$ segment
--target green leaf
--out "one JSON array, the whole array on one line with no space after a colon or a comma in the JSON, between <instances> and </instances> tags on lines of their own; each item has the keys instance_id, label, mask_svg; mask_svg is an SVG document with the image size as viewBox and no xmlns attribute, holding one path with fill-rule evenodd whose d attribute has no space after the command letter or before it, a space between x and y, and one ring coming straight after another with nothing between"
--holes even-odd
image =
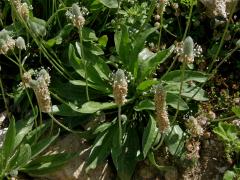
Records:
<instances>
[{"instance_id":1,"label":"green leaf","mask_svg":"<svg viewBox=\"0 0 240 180\"><path fill-rule=\"evenodd\" d=\"M44 20L34 17L30 17L29 21L28 22L32 31L38 36L42 36L42 37L46 35L47 31L46 30L46 22Z\"/></svg>"},{"instance_id":2,"label":"green leaf","mask_svg":"<svg viewBox=\"0 0 240 180\"><path fill-rule=\"evenodd\" d=\"M110 70L109 68L103 60L97 56L93 55L92 56L90 51L88 54L89 58L92 58L92 62L90 63L86 63L81 59L77 57L73 45L70 44L68 53L69 59L71 65L80 76L84 79L85 79L86 74L85 70L85 66L86 66L87 72L87 79L89 83L89 86L93 88L98 90L102 90L107 93L109 92L108 88L110 88L110 84L109 83L104 81L105 80L109 80L108 75L110 74Z\"/></svg>"},{"instance_id":3,"label":"green leaf","mask_svg":"<svg viewBox=\"0 0 240 180\"><path fill-rule=\"evenodd\" d=\"M167 93L167 95L166 99L167 105L169 105L176 109L178 108L178 101L179 103L179 110L188 110L189 108L187 104L182 98L175 94L169 93Z\"/></svg>"},{"instance_id":4,"label":"green leaf","mask_svg":"<svg viewBox=\"0 0 240 180\"><path fill-rule=\"evenodd\" d=\"M22 171L31 175L41 175L50 173L55 171L59 169L65 165L67 163L74 157L77 155L74 153L60 153L58 154L57 154L41 156L36 159L32 161L24 167L20 169Z\"/></svg>"},{"instance_id":5,"label":"green leaf","mask_svg":"<svg viewBox=\"0 0 240 180\"><path fill-rule=\"evenodd\" d=\"M234 171L226 170L228 171L225 171L223 178L223 180L234 180L235 176L236 178L236 173L235 175Z\"/></svg>"},{"instance_id":6,"label":"green leaf","mask_svg":"<svg viewBox=\"0 0 240 180\"><path fill-rule=\"evenodd\" d=\"M171 55L175 48L175 46L173 45L168 48L168 49L161 51L158 52L148 58L148 59L141 61L140 67L141 79L148 77L156 70L158 66L162 63Z\"/></svg>"},{"instance_id":7,"label":"green leaf","mask_svg":"<svg viewBox=\"0 0 240 180\"><path fill-rule=\"evenodd\" d=\"M206 93L203 89L199 87L194 84L190 85L187 83L183 83L182 90L181 96L182 95L184 97L192 98L192 96L194 100L201 101L205 101L209 99L206 97ZM179 94L181 83L179 82L169 82L165 87L166 91L175 94ZM197 91L197 95L196 93ZM194 94L194 98L193 96Z\"/></svg>"},{"instance_id":8,"label":"green leaf","mask_svg":"<svg viewBox=\"0 0 240 180\"><path fill-rule=\"evenodd\" d=\"M146 100L142 100L139 104L137 104L134 108L135 111L150 110L155 110L155 106L154 102L148 99L144 99Z\"/></svg>"},{"instance_id":9,"label":"green leaf","mask_svg":"<svg viewBox=\"0 0 240 180\"><path fill-rule=\"evenodd\" d=\"M97 41L98 39L96 36L96 35L94 31L94 30L91 29L86 27L83 27L82 30L83 40L86 41Z\"/></svg>"},{"instance_id":10,"label":"green leaf","mask_svg":"<svg viewBox=\"0 0 240 180\"><path fill-rule=\"evenodd\" d=\"M78 112L85 113L94 113L101 110L116 108L118 106L115 103L111 102L100 103L100 102L89 101L89 102L84 103L80 109L79 108Z\"/></svg>"},{"instance_id":11,"label":"green leaf","mask_svg":"<svg viewBox=\"0 0 240 180\"><path fill-rule=\"evenodd\" d=\"M49 39L46 43L47 47L51 48L52 47L55 45L63 44L62 43L62 41L67 38L73 29L73 26L70 24L65 25L63 28L62 28L57 36L51 39Z\"/></svg>"},{"instance_id":12,"label":"green leaf","mask_svg":"<svg viewBox=\"0 0 240 180\"><path fill-rule=\"evenodd\" d=\"M109 154L110 154L110 150L112 145L112 134L114 129L111 127L110 126L107 130L102 133L100 133L98 137L96 139L93 144L93 146L86 164L87 165L86 170L87 173L90 169L94 169L98 166L97 165L104 161Z\"/></svg>"},{"instance_id":13,"label":"green leaf","mask_svg":"<svg viewBox=\"0 0 240 180\"><path fill-rule=\"evenodd\" d=\"M232 107L232 110L239 119L240 117L240 106L236 106Z\"/></svg>"},{"instance_id":14,"label":"green leaf","mask_svg":"<svg viewBox=\"0 0 240 180\"><path fill-rule=\"evenodd\" d=\"M14 147L16 134L15 119L13 118L10 119L10 124L6 133L3 144L2 149L3 147L3 156L6 162L10 156L14 153Z\"/></svg>"},{"instance_id":15,"label":"green leaf","mask_svg":"<svg viewBox=\"0 0 240 180\"><path fill-rule=\"evenodd\" d=\"M16 167L21 167L25 165L30 160L31 156L31 148L29 144L24 144L20 146L20 151L17 159L15 165L16 163Z\"/></svg>"},{"instance_id":16,"label":"green leaf","mask_svg":"<svg viewBox=\"0 0 240 180\"><path fill-rule=\"evenodd\" d=\"M55 136L51 136L43 139L41 140L36 144L35 144L31 147L32 153L32 157L31 157L32 159L38 155L42 152L58 137L60 130L59 130L57 134Z\"/></svg>"},{"instance_id":17,"label":"green leaf","mask_svg":"<svg viewBox=\"0 0 240 180\"><path fill-rule=\"evenodd\" d=\"M42 124L38 126L27 134L26 139L26 143L30 144L32 146L35 142L36 144L36 140L43 135L46 131L50 124L50 122L48 122L43 124Z\"/></svg>"},{"instance_id":18,"label":"green leaf","mask_svg":"<svg viewBox=\"0 0 240 180\"><path fill-rule=\"evenodd\" d=\"M118 1L116 0L100 0L101 3L105 6L109 8L118 8Z\"/></svg>"},{"instance_id":19,"label":"green leaf","mask_svg":"<svg viewBox=\"0 0 240 180\"><path fill-rule=\"evenodd\" d=\"M143 153L145 159L150 149L153 145L156 137L158 133L158 128L156 127L156 123L155 119L151 116L150 116L147 126L144 130L142 141Z\"/></svg>"},{"instance_id":20,"label":"green leaf","mask_svg":"<svg viewBox=\"0 0 240 180\"><path fill-rule=\"evenodd\" d=\"M70 63L77 73L83 78L85 78L85 62L81 59L76 56L74 47L70 43L69 47L68 56L69 54L69 59ZM95 69L96 68L92 68L92 64L91 66L90 63L87 63L86 66L87 66L86 70L87 68L88 81L92 82L93 83L98 84L105 85Z\"/></svg>"},{"instance_id":21,"label":"green leaf","mask_svg":"<svg viewBox=\"0 0 240 180\"><path fill-rule=\"evenodd\" d=\"M227 142L232 142L236 140L237 138L238 140L237 133L238 135L238 131L236 127L236 126L232 125L234 124L229 124L225 122L219 122L218 125L218 127L215 127L213 130L213 132L217 134L221 139Z\"/></svg>"},{"instance_id":22,"label":"green leaf","mask_svg":"<svg viewBox=\"0 0 240 180\"><path fill-rule=\"evenodd\" d=\"M167 145L169 150L172 155L174 155L181 156L183 148L184 148L184 140L183 138L184 134L182 130L179 125L175 125L173 128L173 130L169 132L164 140L165 140L166 145Z\"/></svg>"},{"instance_id":23,"label":"green leaf","mask_svg":"<svg viewBox=\"0 0 240 180\"><path fill-rule=\"evenodd\" d=\"M195 86L196 87L191 87L183 89L183 92L180 94L185 97L192 98L192 96L194 100L199 101L205 101L210 100L206 97L206 93L205 90L202 89L202 88Z\"/></svg>"},{"instance_id":24,"label":"green leaf","mask_svg":"<svg viewBox=\"0 0 240 180\"><path fill-rule=\"evenodd\" d=\"M157 84L160 82L156 80L147 80L142 82L137 86L137 90L141 91L145 91L149 90L152 86Z\"/></svg>"},{"instance_id":25,"label":"green leaf","mask_svg":"<svg viewBox=\"0 0 240 180\"><path fill-rule=\"evenodd\" d=\"M99 85L89 82L88 81L88 86L96 90L100 91L104 93L108 93L106 94L110 93L110 91L109 87ZM81 80L72 80L70 81L69 81L72 85L81 86L86 86L86 82Z\"/></svg>"},{"instance_id":26,"label":"green leaf","mask_svg":"<svg viewBox=\"0 0 240 180\"><path fill-rule=\"evenodd\" d=\"M185 70L183 80L184 82L189 81L193 81L200 82L202 83L207 81L208 77L208 75L206 75L206 74L202 72L189 70ZM172 82L170 81L177 82L181 82L182 78L182 71L180 70L175 70L170 72L161 80L166 81Z\"/></svg>"},{"instance_id":27,"label":"green leaf","mask_svg":"<svg viewBox=\"0 0 240 180\"><path fill-rule=\"evenodd\" d=\"M53 105L52 108L52 112L57 115L64 116L72 116L72 117L76 116L80 116L81 114L81 113L74 111L72 108L65 104L60 104L62 105Z\"/></svg>"},{"instance_id":28,"label":"green leaf","mask_svg":"<svg viewBox=\"0 0 240 180\"><path fill-rule=\"evenodd\" d=\"M96 46L98 45L90 42L86 42L88 43L84 43L84 47L85 51L89 51L90 52L94 55L99 56L100 55L104 55L104 52L100 47Z\"/></svg>"},{"instance_id":29,"label":"green leaf","mask_svg":"<svg viewBox=\"0 0 240 180\"><path fill-rule=\"evenodd\" d=\"M132 50L131 41L129 37L128 30L126 26L122 25L121 27L121 31L117 31L115 34L114 38L115 42L116 50L119 55L122 62L129 71L130 71L129 60L130 62L130 57L129 57ZM132 58L131 61L134 61Z\"/></svg>"},{"instance_id":30,"label":"green leaf","mask_svg":"<svg viewBox=\"0 0 240 180\"><path fill-rule=\"evenodd\" d=\"M106 47L108 40L108 36L106 35L102 35L104 36L101 36L98 40L99 45L104 48Z\"/></svg>"},{"instance_id":31,"label":"green leaf","mask_svg":"<svg viewBox=\"0 0 240 180\"><path fill-rule=\"evenodd\" d=\"M122 145L120 149L112 148L112 155L114 164L117 170L118 175L121 180L130 180L134 171L138 159L138 155L140 154L139 142L138 135L135 127L129 127L127 132L126 134L126 138L123 145ZM118 152L113 152L116 151Z\"/></svg>"},{"instance_id":32,"label":"green leaf","mask_svg":"<svg viewBox=\"0 0 240 180\"><path fill-rule=\"evenodd\" d=\"M37 113L35 116L31 115L28 119L19 121L16 124L16 135L15 139L14 148L16 148L22 141L25 136L32 130L32 125L33 127L34 120L37 116Z\"/></svg>"}]
</instances>

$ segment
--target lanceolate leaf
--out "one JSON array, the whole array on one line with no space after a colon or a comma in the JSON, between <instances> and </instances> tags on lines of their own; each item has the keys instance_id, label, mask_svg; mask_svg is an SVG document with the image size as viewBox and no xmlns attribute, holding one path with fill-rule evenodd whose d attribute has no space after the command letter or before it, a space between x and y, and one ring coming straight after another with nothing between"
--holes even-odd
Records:
<instances>
[{"instance_id":1,"label":"lanceolate leaf","mask_svg":"<svg viewBox=\"0 0 240 180\"><path fill-rule=\"evenodd\" d=\"M29 163L29 164L22 168L20 170L27 173L31 175L41 175L50 173L55 171L62 167L77 154L71 153L58 153L60 154L46 155L42 156L37 158Z\"/></svg>"},{"instance_id":2,"label":"lanceolate leaf","mask_svg":"<svg viewBox=\"0 0 240 180\"><path fill-rule=\"evenodd\" d=\"M105 6L109 8L118 8L118 0L100 0L101 3Z\"/></svg>"},{"instance_id":3,"label":"lanceolate leaf","mask_svg":"<svg viewBox=\"0 0 240 180\"><path fill-rule=\"evenodd\" d=\"M180 156L182 153L182 151L184 147L184 141L183 136L184 134L181 128L179 127L181 126L175 125L173 128L173 130L169 132L165 139L165 143L166 143L171 154L174 155Z\"/></svg>"},{"instance_id":4,"label":"lanceolate leaf","mask_svg":"<svg viewBox=\"0 0 240 180\"><path fill-rule=\"evenodd\" d=\"M185 70L184 73L184 77L182 78L182 71L180 70L174 70L176 71L172 71L167 74L162 80L165 81L181 82L182 79L183 79L184 83L186 81L191 81L202 82L202 83L206 81L207 81L208 77L208 75L202 72L197 71Z\"/></svg>"},{"instance_id":5,"label":"lanceolate leaf","mask_svg":"<svg viewBox=\"0 0 240 180\"><path fill-rule=\"evenodd\" d=\"M129 63L130 59L130 57L129 57L132 50L132 47L128 32L128 30L126 26L122 25L121 27L121 31L117 31L114 38L115 42L116 50L119 55L120 58L123 64L124 64L128 71L130 71ZM134 61L132 58L131 61Z\"/></svg>"},{"instance_id":6,"label":"lanceolate leaf","mask_svg":"<svg viewBox=\"0 0 240 180\"><path fill-rule=\"evenodd\" d=\"M77 107L72 104L70 104L70 107L74 108L72 109L74 110L81 113L85 113L87 114L94 113L101 110L116 108L118 106L115 103L111 102L106 102L102 103L98 102L90 101L85 103L84 103L80 109L77 108Z\"/></svg>"},{"instance_id":7,"label":"lanceolate leaf","mask_svg":"<svg viewBox=\"0 0 240 180\"><path fill-rule=\"evenodd\" d=\"M136 111L149 110L155 110L155 106L153 101L147 99L142 101L134 107L135 112Z\"/></svg>"},{"instance_id":8,"label":"lanceolate leaf","mask_svg":"<svg viewBox=\"0 0 240 180\"><path fill-rule=\"evenodd\" d=\"M31 148L29 144L24 144L20 146L20 151L17 159L15 163L16 167L21 167L23 166L30 160L31 156Z\"/></svg>"},{"instance_id":9,"label":"lanceolate leaf","mask_svg":"<svg viewBox=\"0 0 240 180\"><path fill-rule=\"evenodd\" d=\"M137 86L137 90L141 91L145 91L149 90L152 86L157 84L160 82L156 80L147 80L142 82Z\"/></svg>"},{"instance_id":10,"label":"lanceolate leaf","mask_svg":"<svg viewBox=\"0 0 240 180\"><path fill-rule=\"evenodd\" d=\"M138 156L140 152L138 135L136 129L134 128L129 127L128 131L126 133L126 139L120 149L112 149L112 151L117 151L117 153L112 152L114 153L111 154L117 154L114 156L113 157L112 155L114 164L117 170L118 175L121 180L130 180L134 171L138 158Z\"/></svg>"},{"instance_id":11,"label":"lanceolate leaf","mask_svg":"<svg viewBox=\"0 0 240 180\"><path fill-rule=\"evenodd\" d=\"M167 98L166 100L168 105L169 105L176 109L179 108L179 110L188 110L189 108L186 102L180 97L176 94L168 93L167 94Z\"/></svg>"},{"instance_id":12,"label":"lanceolate leaf","mask_svg":"<svg viewBox=\"0 0 240 180\"><path fill-rule=\"evenodd\" d=\"M10 124L6 133L3 144L3 156L6 162L6 159L7 161L9 157L13 154L14 148L15 139L16 133L15 120L16 119L12 118L11 117Z\"/></svg>"},{"instance_id":13,"label":"lanceolate leaf","mask_svg":"<svg viewBox=\"0 0 240 180\"><path fill-rule=\"evenodd\" d=\"M110 126L107 130L99 134L99 135L96 139L93 145L92 149L90 153L89 158L87 161L87 166L86 170L87 172L91 169L95 169L98 164L105 160L105 159L110 153L111 148L112 144L112 136L114 129L111 127Z\"/></svg>"},{"instance_id":14,"label":"lanceolate leaf","mask_svg":"<svg viewBox=\"0 0 240 180\"><path fill-rule=\"evenodd\" d=\"M16 136L14 148L15 148L21 143L23 139L32 129L33 124L35 117L36 119L36 114L34 117L33 115L31 116L26 120L22 120L17 122L16 125Z\"/></svg>"},{"instance_id":15,"label":"lanceolate leaf","mask_svg":"<svg viewBox=\"0 0 240 180\"><path fill-rule=\"evenodd\" d=\"M152 74L151 73L155 71L159 65L165 61L172 53L175 47L173 44L172 46L165 50L159 52L151 56L147 59L140 62L140 68L139 72L141 76L141 80L142 79L147 77Z\"/></svg>"},{"instance_id":16,"label":"lanceolate leaf","mask_svg":"<svg viewBox=\"0 0 240 180\"><path fill-rule=\"evenodd\" d=\"M158 133L158 128L156 127L156 123L155 119L151 116L150 116L147 126L144 130L142 141L143 151L144 158L146 158L147 155L154 142L155 139Z\"/></svg>"},{"instance_id":17,"label":"lanceolate leaf","mask_svg":"<svg viewBox=\"0 0 240 180\"><path fill-rule=\"evenodd\" d=\"M45 150L57 137L58 137L60 130L56 135L48 137L39 141L38 143L33 145L31 148L32 152L32 157L30 158L34 158L35 157Z\"/></svg>"}]
</instances>

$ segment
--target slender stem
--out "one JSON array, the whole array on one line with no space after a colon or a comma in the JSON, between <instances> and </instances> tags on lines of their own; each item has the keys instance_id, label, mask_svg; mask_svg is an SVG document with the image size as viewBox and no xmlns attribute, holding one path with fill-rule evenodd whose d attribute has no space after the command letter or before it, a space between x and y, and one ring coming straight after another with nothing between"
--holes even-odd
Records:
<instances>
[{"instance_id":1,"label":"slender stem","mask_svg":"<svg viewBox=\"0 0 240 180\"><path fill-rule=\"evenodd\" d=\"M208 73L211 72L212 69L214 64L215 63L220 52L224 43L225 39L228 29L229 25L230 25L231 17L233 16L234 10L236 6L236 3L239 1L235 1L235 2L231 8L231 10L229 18L226 25L222 36L221 39L219 46L216 53L215 54L210 65L208 69Z\"/></svg>"},{"instance_id":2,"label":"slender stem","mask_svg":"<svg viewBox=\"0 0 240 180\"><path fill-rule=\"evenodd\" d=\"M16 60L14 60L10 57L6 55L5 55L8 59L16 65L19 66L17 62L14 61Z\"/></svg>"},{"instance_id":3,"label":"slender stem","mask_svg":"<svg viewBox=\"0 0 240 180\"><path fill-rule=\"evenodd\" d=\"M83 132L81 131L76 131L69 128L63 124L58 121L53 115L52 113L48 113L48 114L54 122L60 126L67 131L71 132L72 133L77 134L84 138L88 138L90 134L90 131Z\"/></svg>"},{"instance_id":4,"label":"slender stem","mask_svg":"<svg viewBox=\"0 0 240 180\"><path fill-rule=\"evenodd\" d=\"M71 77L58 62L61 62L60 61L59 59L53 51L51 53L55 54L54 55L54 57L50 54L49 53L46 48L45 49L44 43L42 43L31 29L29 26L29 25L18 13L15 6L14 5L12 1L13 0L8 1L10 2L11 6L19 21L21 22L32 37L35 42L44 54L45 56L56 70L61 74L64 78L69 79L69 77ZM57 63L56 59L55 61L56 58L58 61Z\"/></svg>"},{"instance_id":5,"label":"slender stem","mask_svg":"<svg viewBox=\"0 0 240 180\"><path fill-rule=\"evenodd\" d=\"M6 98L3 86L1 76L0 79L0 86L3 99L4 103L8 118L10 121L10 112L8 107Z\"/></svg>"},{"instance_id":6,"label":"slender stem","mask_svg":"<svg viewBox=\"0 0 240 180\"><path fill-rule=\"evenodd\" d=\"M158 50L160 50L161 38L162 33L163 21L163 10L160 15L160 22L159 33L158 44L157 48L158 46ZM164 6L164 5L163 4L163 6Z\"/></svg>"},{"instance_id":7,"label":"slender stem","mask_svg":"<svg viewBox=\"0 0 240 180\"><path fill-rule=\"evenodd\" d=\"M119 130L119 143L120 147L122 143L122 126L121 122L122 124L121 119L121 105L118 105L118 116Z\"/></svg>"},{"instance_id":8,"label":"slender stem","mask_svg":"<svg viewBox=\"0 0 240 180\"><path fill-rule=\"evenodd\" d=\"M80 40L80 44L81 48L80 46L81 53L81 57L84 62L85 79L86 85L86 95L87 101L90 101L89 95L88 84L88 78L87 65L88 65L87 61L84 56L83 42L82 29L81 27L79 31Z\"/></svg>"},{"instance_id":9,"label":"slender stem","mask_svg":"<svg viewBox=\"0 0 240 180\"><path fill-rule=\"evenodd\" d=\"M157 146L154 148L152 149L156 150L160 148L162 144L164 139L165 139L165 133L162 133L161 136L161 138Z\"/></svg>"},{"instance_id":10,"label":"slender stem","mask_svg":"<svg viewBox=\"0 0 240 180\"><path fill-rule=\"evenodd\" d=\"M184 75L185 75L186 62L183 62L183 66L181 68L181 82L179 92L179 96L178 100L177 109L175 114L173 118L172 124L174 124L177 118L179 112L180 100L182 92L183 86ZM173 131L174 126L173 125L169 134L171 134Z\"/></svg>"},{"instance_id":11,"label":"slender stem","mask_svg":"<svg viewBox=\"0 0 240 180\"><path fill-rule=\"evenodd\" d=\"M153 152L149 152L148 154L148 158L149 160L152 164L153 165L160 171L167 171L173 168L172 166L161 166L157 164L155 160L154 153Z\"/></svg>"},{"instance_id":12,"label":"slender stem","mask_svg":"<svg viewBox=\"0 0 240 180\"><path fill-rule=\"evenodd\" d=\"M239 49L240 48L236 46L233 50L230 50L232 51L228 53L221 61L214 69L213 71L212 69L212 73L208 78L209 81L216 73L218 68L230 57L233 53ZM195 92L191 98L187 100L187 102L191 101L203 87L207 82L207 81L203 83L202 83L199 89Z\"/></svg>"},{"instance_id":13,"label":"slender stem","mask_svg":"<svg viewBox=\"0 0 240 180\"><path fill-rule=\"evenodd\" d=\"M174 65L177 60L177 57L175 57L173 62L171 64L169 68L168 68L166 73L164 73L164 74L160 79L160 81L170 72Z\"/></svg>"},{"instance_id":14,"label":"slender stem","mask_svg":"<svg viewBox=\"0 0 240 180\"><path fill-rule=\"evenodd\" d=\"M224 121L228 121L236 119L238 117L235 115L233 116L232 116L224 118L215 119L210 122L217 122Z\"/></svg>"},{"instance_id":15,"label":"slender stem","mask_svg":"<svg viewBox=\"0 0 240 180\"><path fill-rule=\"evenodd\" d=\"M191 1L191 5L190 10L188 17L188 19L185 30L182 40L184 40L185 39L190 25L192 13L193 9L194 3L195 2Z\"/></svg>"}]
</instances>

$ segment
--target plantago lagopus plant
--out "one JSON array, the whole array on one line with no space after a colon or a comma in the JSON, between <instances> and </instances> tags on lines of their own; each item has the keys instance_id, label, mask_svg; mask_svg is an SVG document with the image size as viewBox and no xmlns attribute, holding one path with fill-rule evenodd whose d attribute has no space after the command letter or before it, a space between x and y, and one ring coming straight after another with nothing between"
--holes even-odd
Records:
<instances>
[{"instance_id":1,"label":"plantago lagopus plant","mask_svg":"<svg viewBox=\"0 0 240 180\"><path fill-rule=\"evenodd\" d=\"M118 112L119 130L119 142L121 146L122 140L122 134L121 117L121 106L126 102L126 98L128 91L128 86L127 79L123 70L119 69L118 69L116 73L114 75L113 90L113 94L115 101L115 102L118 106Z\"/></svg>"}]
</instances>

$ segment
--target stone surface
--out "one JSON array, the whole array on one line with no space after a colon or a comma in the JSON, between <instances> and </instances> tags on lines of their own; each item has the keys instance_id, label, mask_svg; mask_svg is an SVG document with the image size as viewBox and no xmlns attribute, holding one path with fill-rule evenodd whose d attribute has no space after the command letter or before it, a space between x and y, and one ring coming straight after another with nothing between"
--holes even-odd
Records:
<instances>
[{"instance_id":1,"label":"stone surface","mask_svg":"<svg viewBox=\"0 0 240 180\"><path fill-rule=\"evenodd\" d=\"M85 164L88 157L91 149L89 145L80 138L73 134L70 134L60 140L58 140L58 142L48 149L47 154L54 154L60 152L79 152L79 156L73 159L66 165L61 169L53 173L45 175L40 178L36 178L38 179L61 180L110 180L114 179L114 176L112 171L110 167L107 162L104 163L100 165L95 169L88 172L88 174L85 173Z\"/></svg>"},{"instance_id":2,"label":"stone surface","mask_svg":"<svg viewBox=\"0 0 240 180\"><path fill-rule=\"evenodd\" d=\"M207 15L211 18L213 17L217 17L218 16L226 19L228 14L230 13L232 5L239 0L200 0L201 3L205 6L207 10L206 11Z\"/></svg>"}]
</instances>

